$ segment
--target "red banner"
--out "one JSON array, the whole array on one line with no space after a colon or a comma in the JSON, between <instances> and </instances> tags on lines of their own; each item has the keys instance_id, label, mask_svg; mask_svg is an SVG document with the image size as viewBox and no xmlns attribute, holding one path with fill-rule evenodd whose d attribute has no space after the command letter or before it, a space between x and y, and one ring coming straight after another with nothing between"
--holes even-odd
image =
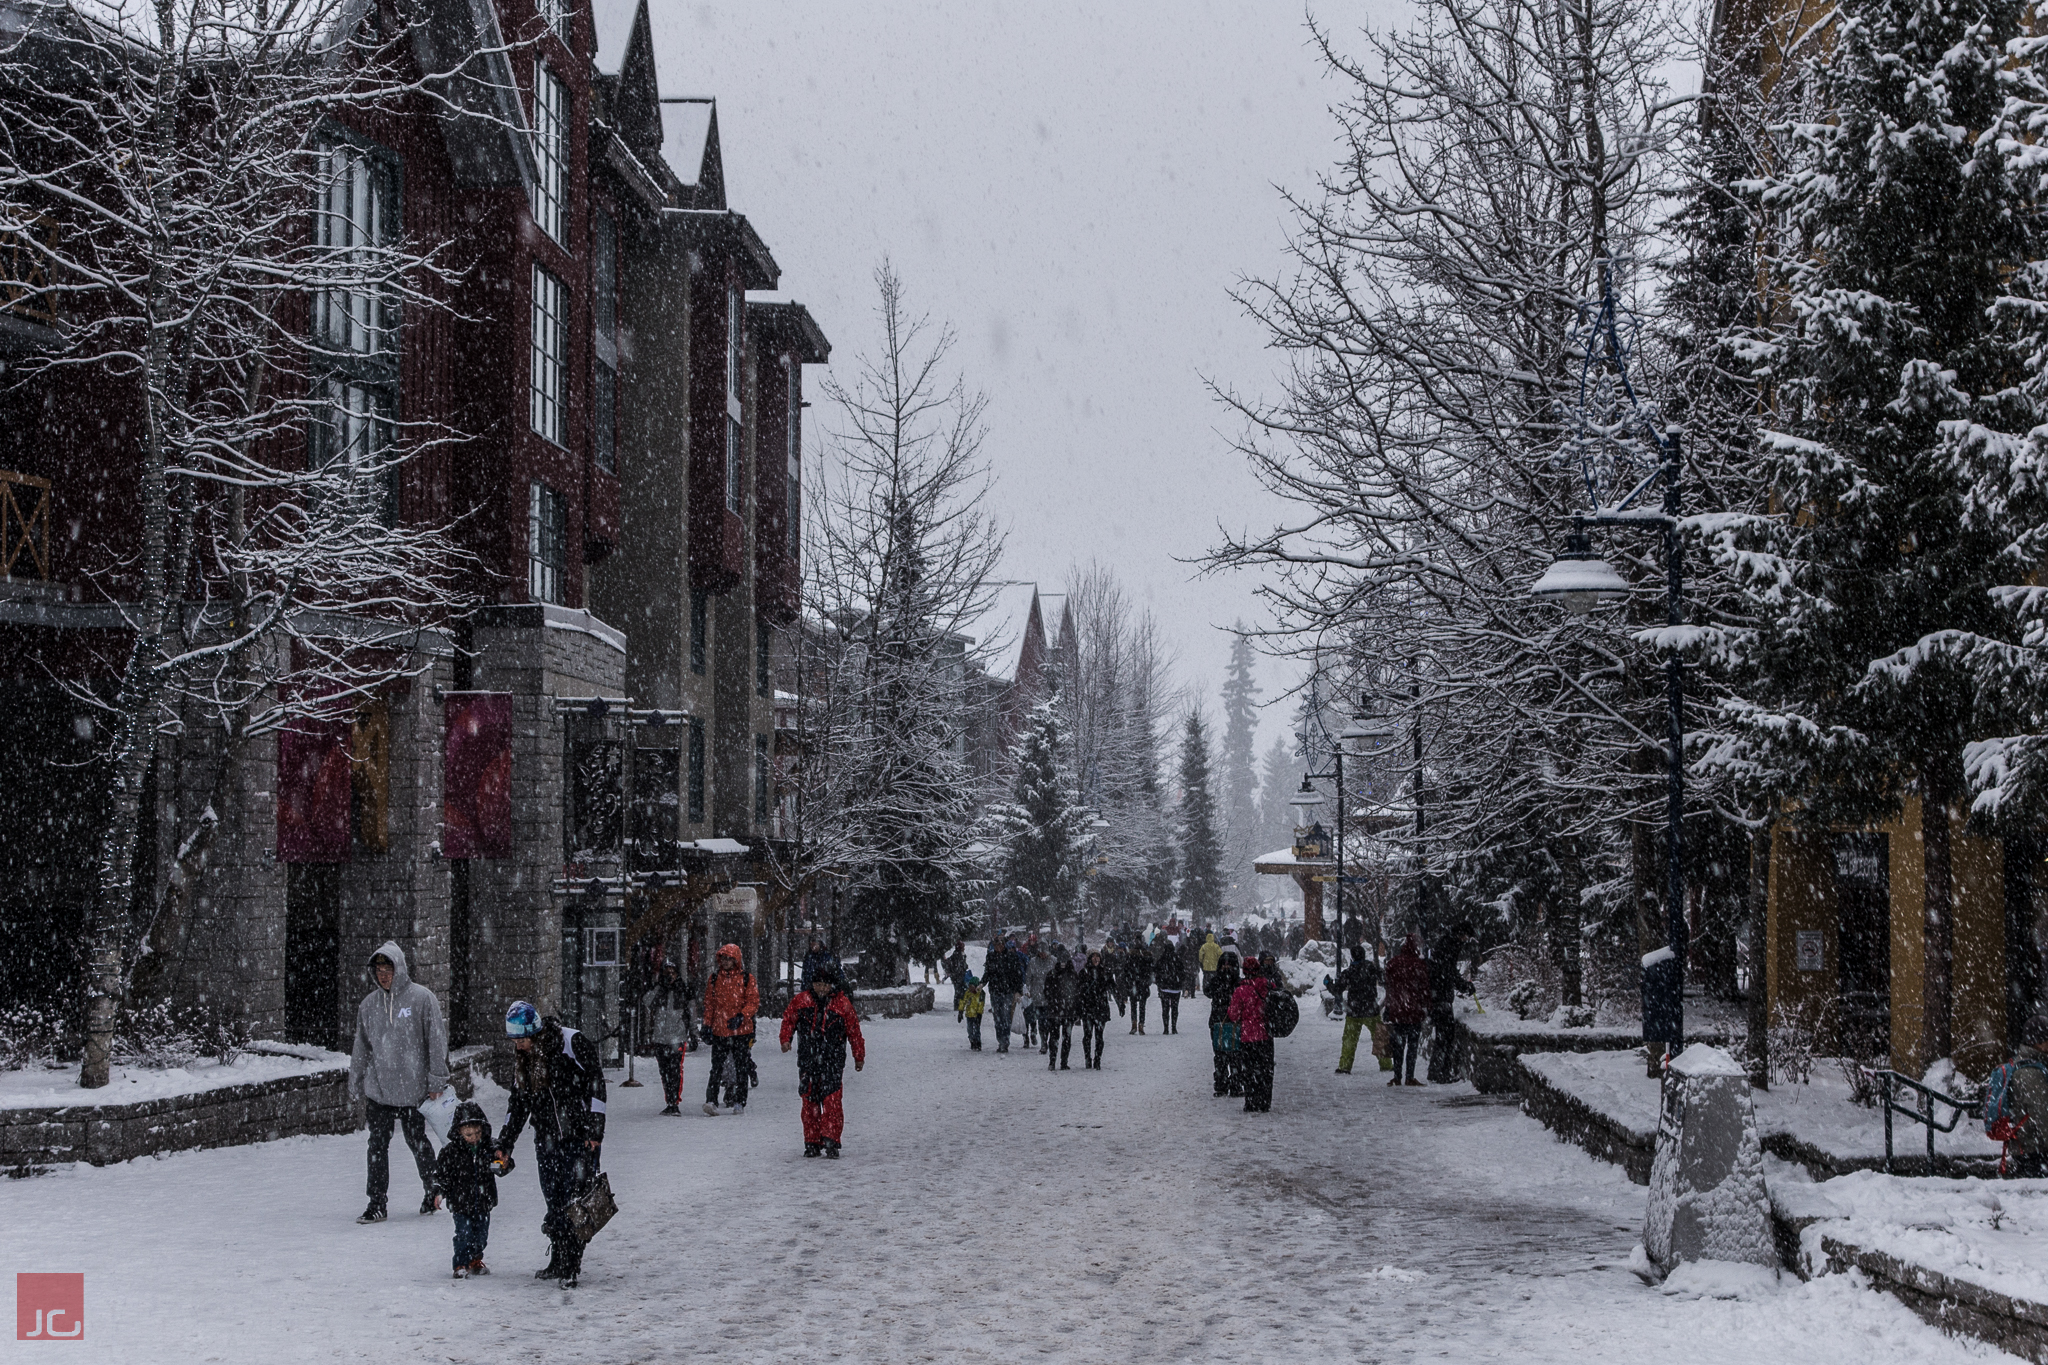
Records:
<instances>
[{"instance_id":1,"label":"red banner","mask_svg":"<svg viewBox=\"0 0 2048 1365\"><path fill-rule=\"evenodd\" d=\"M511 806L512 730L512 694L499 693L456 693L448 696L445 705L443 857L451 859L510 856L512 852Z\"/></svg>"},{"instance_id":2,"label":"red banner","mask_svg":"<svg viewBox=\"0 0 2048 1365\"><path fill-rule=\"evenodd\" d=\"M277 860L286 863L336 863L350 860L351 766L349 749L350 717L333 718L299 717L279 733L277 768Z\"/></svg>"}]
</instances>

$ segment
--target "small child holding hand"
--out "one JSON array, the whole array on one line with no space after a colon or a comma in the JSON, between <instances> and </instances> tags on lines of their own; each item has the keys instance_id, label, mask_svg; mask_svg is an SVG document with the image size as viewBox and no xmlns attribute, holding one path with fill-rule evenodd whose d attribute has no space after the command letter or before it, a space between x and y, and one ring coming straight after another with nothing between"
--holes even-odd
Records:
<instances>
[{"instance_id":1,"label":"small child holding hand","mask_svg":"<svg viewBox=\"0 0 2048 1365\"><path fill-rule=\"evenodd\" d=\"M490 1212L497 1202L496 1176L510 1169L510 1158L505 1158L502 1168L493 1162L492 1128L480 1106L472 1101L457 1106L446 1144L435 1159L436 1185L452 1211L454 1223L453 1279L490 1274L482 1257L488 1240Z\"/></svg>"}]
</instances>

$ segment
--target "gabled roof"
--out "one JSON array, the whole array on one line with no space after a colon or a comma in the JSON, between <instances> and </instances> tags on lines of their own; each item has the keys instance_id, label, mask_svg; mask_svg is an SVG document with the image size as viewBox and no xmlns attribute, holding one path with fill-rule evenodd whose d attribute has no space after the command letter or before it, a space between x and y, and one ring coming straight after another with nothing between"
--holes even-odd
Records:
<instances>
[{"instance_id":1,"label":"gabled roof","mask_svg":"<svg viewBox=\"0 0 2048 1365\"><path fill-rule=\"evenodd\" d=\"M707 98L661 98L662 157L684 186L692 190L686 208L720 210L727 208L722 172L715 102Z\"/></svg>"},{"instance_id":2,"label":"gabled roof","mask_svg":"<svg viewBox=\"0 0 2048 1365\"><path fill-rule=\"evenodd\" d=\"M595 42L594 65L601 75L616 76L620 73L632 32L640 20L645 7L644 0L588 0Z\"/></svg>"},{"instance_id":3,"label":"gabled roof","mask_svg":"<svg viewBox=\"0 0 2048 1365\"><path fill-rule=\"evenodd\" d=\"M672 208L665 211L664 220L678 230L686 245L714 255L729 255L740 263L742 288L749 290L773 290L779 281L779 267L745 216L734 212Z\"/></svg>"},{"instance_id":4,"label":"gabled roof","mask_svg":"<svg viewBox=\"0 0 2048 1365\"><path fill-rule=\"evenodd\" d=\"M441 123L458 184L468 186L530 184L537 178L530 133L493 0L421 0L422 19L411 27L415 58L441 104Z\"/></svg>"}]
</instances>

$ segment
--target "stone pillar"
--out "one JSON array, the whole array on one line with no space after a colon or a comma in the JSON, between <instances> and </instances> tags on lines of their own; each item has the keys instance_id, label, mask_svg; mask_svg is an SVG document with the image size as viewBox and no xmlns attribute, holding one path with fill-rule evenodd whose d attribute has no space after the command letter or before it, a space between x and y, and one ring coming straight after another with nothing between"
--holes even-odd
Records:
<instances>
[{"instance_id":1,"label":"stone pillar","mask_svg":"<svg viewBox=\"0 0 2048 1365\"><path fill-rule=\"evenodd\" d=\"M1665 1079L1661 1115L1651 1173L1643 1248L1648 1264L1638 1266L1639 1273L1658 1279L1684 1261L1711 1260L1778 1266L1750 1089L1745 1069L1722 1049L1696 1043L1672 1060Z\"/></svg>"}]
</instances>

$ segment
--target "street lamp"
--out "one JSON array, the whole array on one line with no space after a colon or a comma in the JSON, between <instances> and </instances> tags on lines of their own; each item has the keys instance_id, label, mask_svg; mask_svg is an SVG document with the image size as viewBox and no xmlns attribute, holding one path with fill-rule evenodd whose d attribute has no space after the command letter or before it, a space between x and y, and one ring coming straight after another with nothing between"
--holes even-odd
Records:
<instances>
[{"instance_id":1,"label":"street lamp","mask_svg":"<svg viewBox=\"0 0 2048 1365\"><path fill-rule=\"evenodd\" d=\"M1639 526L1662 530L1666 563L1666 618L1670 628L1683 624L1682 547L1679 532L1682 428L1673 425L1661 433L1649 429L1662 457L1659 467L1618 502L1577 516L1565 549L1530 589L1540 599L1557 601L1581 617L1601 603L1627 595L1627 585L1609 564L1592 553L1584 525ZM1642 985L1643 1033L1646 1042L1666 1042L1674 1052L1683 1044L1683 986L1689 935L1684 913L1685 877L1683 854L1683 673L1678 642L1673 638L1666 663L1667 704L1667 945L1645 957ZM1664 486L1662 511L1631 507L1660 478Z\"/></svg>"},{"instance_id":2,"label":"street lamp","mask_svg":"<svg viewBox=\"0 0 2048 1365\"><path fill-rule=\"evenodd\" d=\"M1335 891L1333 911L1337 928L1332 938L1339 948L1338 965L1342 967L1343 889L1346 876L1344 851L1346 786L1343 774L1345 758L1367 758L1373 756L1382 744L1394 736L1394 726L1375 712L1369 697L1361 697L1360 709L1355 713L1333 747L1334 767L1331 773L1305 774L1301 790L1289 802L1305 811L1321 806L1321 798L1311 785L1311 778L1334 780L1336 788Z\"/></svg>"}]
</instances>

